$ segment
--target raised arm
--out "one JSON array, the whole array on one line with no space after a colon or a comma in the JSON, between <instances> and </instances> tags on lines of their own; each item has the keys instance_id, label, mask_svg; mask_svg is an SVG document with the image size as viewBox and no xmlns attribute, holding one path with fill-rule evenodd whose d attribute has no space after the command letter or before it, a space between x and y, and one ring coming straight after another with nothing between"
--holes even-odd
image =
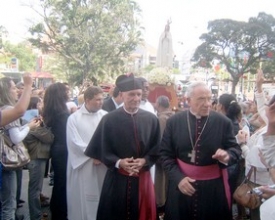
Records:
<instances>
[{"instance_id":1,"label":"raised arm","mask_svg":"<svg viewBox=\"0 0 275 220\"><path fill-rule=\"evenodd\" d=\"M25 112L28 107L30 100L32 84L32 79L29 73L25 73L23 76L24 85L24 89L22 94L19 100L14 107L14 108L2 110L1 115L0 126L3 126L8 124L13 121L14 121L22 116Z\"/></svg>"},{"instance_id":2,"label":"raised arm","mask_svg":"<svg viewBox=\"0 0 275 220\"><path fill-rule=\"evenodd\" d=\"M265 112L265 99L262 87L263 81L264 83L264 78L263 73L261 69L259 69L257 73L256 82L256 89L255 96L257 104L257 110L260 115L266 124L268 123L267 118Z\"/></svg>"}]
</instances>

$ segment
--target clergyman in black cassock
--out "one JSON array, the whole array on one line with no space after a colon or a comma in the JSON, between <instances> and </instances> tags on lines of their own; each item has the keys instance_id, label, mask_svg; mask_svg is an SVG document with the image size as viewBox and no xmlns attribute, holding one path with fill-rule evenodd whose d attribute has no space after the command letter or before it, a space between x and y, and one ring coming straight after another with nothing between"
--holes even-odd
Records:
<instances>
[{"instance_id":1,"label":"clergyman in black cassock","mask_svg":"<svg viewBox=\"0 0 275 220\"><path fill-rule=\"evenodd\" d=\"M127 83L120 88L121 93L127 92L122 96L128 96L124 100L124 106L113 111L104 116L98 126L85 152L87 156L97 159L104 163L108 168L103 185L97 215L97 220L124 220L128 219L135 220L156 220L156 205L154 197L154 188L149 169L157 161L160 141L160 129L158 120L156 116L149 112L139 108L142 91L138 83L133 79L128 79L136 82L130 86ZM138 172L132 172L135 166L136 161L144 161ZM135 112L129 112L129 107L134 106Z\"/></svg>"},{"instance_id":2,"label":"clergyman in black cassock","mask_svg":"<svg viewBox=\"0 0 275 220\"><path fill-rule=\"evenodd\" d=\"M168 175L169 181L168 191L165 212L165 220L212 220L217 219L232 220L231 201L231 195L228 183L228 179L226 166L235 162L240 158L241 150L234 137L231 121L224 116L214 111L210 111L211 101L211 92L205 84L198 82L190 86L187 92L190 110L185 111L177 114L168 119L161 144L160 153L164 168Z\"/></svg>"}]
</instances>

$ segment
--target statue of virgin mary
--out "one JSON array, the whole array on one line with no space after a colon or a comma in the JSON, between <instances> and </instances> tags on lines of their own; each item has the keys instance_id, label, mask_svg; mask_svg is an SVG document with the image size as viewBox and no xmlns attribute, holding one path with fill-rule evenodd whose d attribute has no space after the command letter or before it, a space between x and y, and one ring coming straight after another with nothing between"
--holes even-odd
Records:
<instances>
[{"instance_id":1,"label":"statue of virgin mary","mask_svg":"<svg viewBox=\"0 0 275 220\"><path fill-rule=\"evenodd\" d=\"M173 55L174 57L172 46L172 37L170 31L170 24L172 23L171 19L169 20L168 20L163 33L161 35L159 41L158 51L157 53L156 62L157 66L164 67L168 67L172 68L173 66Z\"/></svg>"}]
</instances>

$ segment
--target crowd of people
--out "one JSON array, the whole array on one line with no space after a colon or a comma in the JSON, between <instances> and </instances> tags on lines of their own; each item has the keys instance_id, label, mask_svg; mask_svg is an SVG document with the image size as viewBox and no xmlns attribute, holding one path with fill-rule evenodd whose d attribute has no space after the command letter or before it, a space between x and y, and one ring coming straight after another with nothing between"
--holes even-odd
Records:
<instances>
[{"instance_id":1,"label":"crowd of people","mask_svg":"<svg viewBox=\"0 0 275 220\"><path fill-rule=\"evenodd\" d=\"M84 90L78 103L69 100L70 88L67 83L53 83L42 93L32 89L32 79L25 73L23 83L16 84L9 78L0 78L0 123L14 144L23 142L28 150L31 160L27 167L29 174L28 190L28 199L30 220L41 220L43 216L42 207L44 201L49 199L42 194L43 178L48 172L48 163L52 169L53 187L50 201L51 219L56 220L155 220L159 219L172 220L210 220L217 219L230 220L235 219L268 220L275 219L274 207L275 203L275 189L267 187L275 183L275 150L274 146L275 124L275 96L270 100L266 99L262 86L264 80L261 69L257 74L255 100L248 102L241 102L232 94L222 94L214 101L209 87L203 82L196 82L190 85L185 93L186 105L178 113L171 109L169 98L162 95L156 98L155 104L148 102L149 84L145 78L136 77L132 74L117 77L112 95L104 99L103 90L97 86L89 86ZM21 219L15 214L20 201L22 169L10 170L1 165L1 191L0 196L1 212L0 219L5 220ZM233 211L234 201L231 195L253 166L256 172L254 183L263 192L262 196L265 200L259 208L249 210L237 204L237 211ZM26 111L38 111L38 116L26 121L23 116Z\"/></svg>"}]
</instances>

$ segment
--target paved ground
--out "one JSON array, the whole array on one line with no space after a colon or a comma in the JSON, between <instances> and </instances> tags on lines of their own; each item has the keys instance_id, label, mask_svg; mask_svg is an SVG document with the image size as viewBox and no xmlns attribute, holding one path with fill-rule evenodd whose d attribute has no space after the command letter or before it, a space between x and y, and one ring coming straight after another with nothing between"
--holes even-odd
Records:
<instances>
[{"instance_id":1,"label":"paved ground","mask_svg":"<svg viewBox=\"0 0 275 220\"><path fill-rule=\"evenodd\" d=\"M23 170L22 186L21 199L25 201L25 203L23 203L23 207L19 208L17 211L18 214L24 216L23 220L28 220L30 219L29 215L28 204L28 178L29 180L28 170ZM43 190L43 194L49 197L51 196L52 190L52 186L49 186L49 178L44 178ZM44 209L43 207L43 212L49 213L48 214L48 218L45 219L50 219L50 214L49 207L45 207Z\"/></svg>"},{"instance_id":2,"label":"paved ground","mask_svg":"<svg viewBox=\"0 0 275 220\"><path fill-rule=\"evenodd\" d=\"M21 220L30 220L28 206L28 196L27 192L28 188L28 170L23 170L22 189L21 195L21 199L25 201L25 203L23 203L23 207L18 209L17 212L19 215L23 215L25 217L20 219ZM49 176L48 178L44 178L43 190L43 194L49 197L51 197L52 190L52 186L49 186ZM42 211L48 214L48 218L42 219L45 220L50 220L51 218L49 207L44 207ZM236 219L236 206L233 206L233 211L235 218L232 219Z\"/></svg>"}]
</instances>

